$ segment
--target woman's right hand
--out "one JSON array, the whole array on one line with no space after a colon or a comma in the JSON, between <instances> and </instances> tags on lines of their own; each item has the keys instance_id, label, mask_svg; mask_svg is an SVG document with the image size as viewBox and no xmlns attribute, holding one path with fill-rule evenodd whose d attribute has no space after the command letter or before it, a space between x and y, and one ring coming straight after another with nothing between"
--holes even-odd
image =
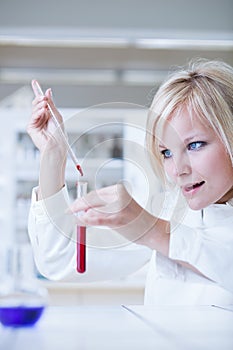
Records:
<instances>
[{"instance_id":1,"label":"woman's right hand","mask_svg":"<svg viewBox=\"0 0 233 350\"><path fill-rule=\"evenodd\" d=\"M35 79L32 82L32 87L35 94L35 97L32 103L32 112L31 119L27 127L27 131L36 147L41 151L43 151L48 147L47 149L57 147L62 149L66 147L65 146L62 141L63 141L59 136L59 132L57 132L57 128L51 117L51 114L48 108L48 103L56 116L58 122L62 125L63 120L61 115L58 111L53 101L51 89L49 89L46 91L44 96L40 95L38 92Z\"/></svg>"},{"instance_id":2,"label":"woman's right hand","mask_svg":"<svg viewBox=\"0 0 233 350\"><path fill-rule=\"evenodd\" d=\"M58 111L53 101L51 89L46 91L44 96L40 95L37 88L35 79L32 82L32 87L35 94L35 97L32 103L32 115L27 127L27 131L33 142L40 152L41 153L40 172L40 192L43 192L43 196L38 197L46 197L51 195L60 190L64 183L64 177L67 154L66 144L61 136L59 129L53 121L51 114L48 108L48 103L51 108L62 128L63 128L63 120L61 115Z\"/></svg>"}]
</instances>

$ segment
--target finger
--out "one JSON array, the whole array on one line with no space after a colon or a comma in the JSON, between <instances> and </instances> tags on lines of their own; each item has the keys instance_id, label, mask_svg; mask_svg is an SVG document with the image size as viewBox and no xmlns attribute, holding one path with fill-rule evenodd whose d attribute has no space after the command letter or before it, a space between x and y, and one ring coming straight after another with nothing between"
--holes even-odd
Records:
<instances>
[{"instance_id":1,"label":"finger","mask_svg":"<svg viewBox=\"0 0 233 350\"><path fill-rule=\"evenodd\" d=\"M49 114L47 108L47 102L48 98L47 97L43 95L42 91L40 91L40 88L37 81L36 80L32 80L31 84L36 97L34 99L32 102L32 120L31 124L35 127L39 128L40 129L44 127L47 123L50 115Z\"/></svg>"},{"instance_id":2,"label":"finger","mask_svg":"<svg viewBox=\"0 0 233 350\"><path fill-rule=\"evenodd\" d=\"M100 194L102 190L101 188L101 190L93 191L89 192L86 196L76 199L70 206L69 211L76 213L77 212L82 211L86 211L91 208L95 208L102 207L107 205L109 201L109 198L108 201L106 196L105 200Z\"/></svg>"},{"instance_id":3,"label":"finger","mask_svg":"<svg viewBox=\"0 0 233 350\"><path fill-rule=\"evenodd\" d=\"M50 89L46 90L45 95L48 99L48 104L59 123L62 123L63 121L62 117L58 111L53 100L52 91L51 87Z\"/></svg>"},{"instance_id":4,"label":"finger","mask_svg":"<svg viewBox=\"0 0 233 350\"><path fill-rule=\"evenodd\" d=\"M48 106L47 101L47 99L34 99L32 103L32 113L36 115L38 114L38 115L43 113L47 113L48 111L47 104Z\"/></svg>"},{"instance_id":5,"label":"finger","mask_svg":"<svg viewBox=\"0 0 233 350\"><path fill-rule=\"evenodd\" d=\"M32 102L32 106L34 106L38 105L38 104L43 102L47 104L48 100L47 96L46 96L39 95L35 97Z\"/></svg>"},{"instance_id":6,"label":"finger","mask_svg":"<svg viewBox=\"0 0 233 350\"><path fill-rule=\"evenodd\" d=\"M50 88L46 90L45 95L49 100L52 104L53 103L52 90L51 88Z\"/></svg>"},{"instance_id":7,"label":"finger","mask_svg":"<svg viewBox=\"0 0 233 350\"><path fill-rule=\"evenodd\" d=\"M77 213L81 211L85 211L89 210L89 209L94 207L96 208L101 206L104 204L101 202L96 201L98 200L94 201L96 202L90 201L88 194L87 196L80 198L76 199L70 206L68 210L68 212L70 212Z\"/></svg>"},{"instance_id":8,"label":"finger","mask_svg":"<svg viewBox=\"0 0 233 350\"><path fill-rule=\"evenodd\" d=\"M96 209L101 207L102 211L104 207L107 212L115 212L123 209L129 205L132 199L128 194L128 192L124 189L122 185L116 184L118 185L114 185L96 190L90 192L85 196L76 200L70 207L70 211L75 213L82 210L85 211L91 208L96 208Z\"/></svg>"},{"instance_id":9,"label":"finger","mask_svg":"<svg viewBox=\"0 0 233 350\"><path fill-rule=\"evenodd\" d=\"M42 96L44 95L41 89L40 90L40 86L37 80L32 80L31 83L32 88L35 95L36 96Z\"/></svg>"},{"instance_id":10,"label":"finger","mask_svg":"<svg viewBox=\"0 0 233 350\"><path fill-rule=\"evenodd\" d=\"M92 209L91 209L87 212L79 216L77 216L76 221L77 224L83 226L110 226L110 225L112 222L111 216L104 214L106 215L101 215L94 210Z\"/></svg>"},{"instance_id":11,"label":"finger","mask_svg":"<svg viewBox=\"0 0 233 350\"><path fill-rule=\"evenodd\" d=\"M58 120L57 116L58 112L53 100L52 95L52 91L50 87L49 89L47 89L45 93L45 97L47 97L49 108L50 106L49 110L50 108L55 116L56 114L56 117Z\"/></svg>"},{"instance_id":12,"label":"finger","mask_svg":"<svg viewBox=\"0 0 233 350\"><path fill-rule=\"evenodd\" d=\"M44 118L39 118L39 116L36 120L35 118L33 122L32 121L32 125L35 129L36 128L40 130L45 129L47 127L48 119Z\"/></svg>"},{"instance_id":13,"label":"finger","mask_svg":"<svg viewBox=\"0 0 233 350\"><path fill-rule=\"evenodd\" d=\"M41 111L39 112L41 112L46 114L47 112L46 119L50 118L49 117L48 108L48 103L49 97L51 102L51 92L48 97L44 94L37 80L32 80L32 82L31 82L34 93L36 97L33 101L32 104L33 106L37 106L35 107ZM50 90L52 89L48 89L47 92ZM45 110L42 110L43 109Z\"/></svg>"},{"instance_id":14,"label":"finger","mask_svg":"<svg viewBox=\"0 0 233 350\"><path fill-rule=\"evenodd\" d=\"M32 111L32 115L31 122L35 128L36 127L41 128L46 126L50 117L50 113L48 111L45 103L43 102L39 103L33 107Z\"/></svg>"}]
</instances>

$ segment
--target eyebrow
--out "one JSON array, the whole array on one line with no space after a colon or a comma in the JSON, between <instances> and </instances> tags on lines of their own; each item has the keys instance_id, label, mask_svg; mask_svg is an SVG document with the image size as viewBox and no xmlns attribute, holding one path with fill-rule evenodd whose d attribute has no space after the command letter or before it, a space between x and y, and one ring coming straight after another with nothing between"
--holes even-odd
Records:
<instances>
[{"instance_id":1,"label":"eyebrow","mask_svg":"<svg viewBox=\"0 0 233 350\"><path fill-rule=\"evenodd\" d=\"M206 137L205 135L200 133L201 134L194 134L184 139L183 143L186 144L187 144L196 139L196 140L200 140L199 141ZM160 149L166 149L170 147L168 147L161 143L161 144L158 145Z\"/></svg>"},{"instance_id":2,"label":"eyebrow","mask_svg":"<svg viewBox=\"0 0 233 350\"><path fill-rule=\"evenodd\" d=\"M161 144L159 144L159 148L162 149L166 149L167 147L165 145Z\"/></svg>"},{"instance_id":3,"label":"eyebrow","mask_svg":"<svg viewBox=\"0 0 233 350\"><path fill-rule=\"evenodd\" d=\"M190 135L192 136L188 137L186 139L185 138L183 142L186 144L186 143L190 143L192 141L196 139L196 140L200 140L206 137L205 136L204 134L193 134L195 135Z\"/></svg>"}]
</instances>

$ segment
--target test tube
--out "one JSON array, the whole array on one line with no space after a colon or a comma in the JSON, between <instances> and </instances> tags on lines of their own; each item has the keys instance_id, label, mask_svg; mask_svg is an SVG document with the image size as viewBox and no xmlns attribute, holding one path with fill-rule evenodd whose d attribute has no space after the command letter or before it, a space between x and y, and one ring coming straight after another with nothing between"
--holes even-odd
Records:
<instances>
[{"instance_id":1,"label":"test tube","mask_svg":"<svg viewBox=\"0 0 233 350\"><path fill-rule=\"evenodd\" d=\"M76 244L76 268L77 272L82 273L86 272L86 227L77 225ZM87 194L87 184L89 184L85 181L79 181L76 183L77 193L77 198L79 198ZM81 215L81 214L82 213L78 214Z\"/></svg>"}]
</instances>

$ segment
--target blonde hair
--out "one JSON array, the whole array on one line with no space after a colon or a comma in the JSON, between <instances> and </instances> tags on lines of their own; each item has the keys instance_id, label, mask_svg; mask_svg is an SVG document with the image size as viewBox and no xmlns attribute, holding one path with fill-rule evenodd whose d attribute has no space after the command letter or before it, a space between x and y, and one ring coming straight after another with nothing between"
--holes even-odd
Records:
<instances>
[{"instance_id":1,"label":"blonde hair","mask_svg":"<svg viewBox=\"0 0 233 350\"><path fill-rule=\"evenodd\" d=\"M187 68L180 69L172 74L168 78L160 87L155 95L148 114L146 137L146 144L151 163L154 170L158 177L166 184L166 176L163 169L163 161L158 146L159 142L158 138L166 120L172 115L183 108L187 108L191 114L195 113L204 124L208 123L220 138L229 154L233 165L233 68L224 62L200 59L190 62Z\"/></svg>"}]
</instances>

